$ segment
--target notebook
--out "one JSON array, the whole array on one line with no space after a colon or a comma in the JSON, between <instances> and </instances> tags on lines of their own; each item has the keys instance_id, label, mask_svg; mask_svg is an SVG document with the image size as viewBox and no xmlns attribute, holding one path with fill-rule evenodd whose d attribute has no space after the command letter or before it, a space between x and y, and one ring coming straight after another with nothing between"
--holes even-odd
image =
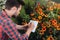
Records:
<instances>
[{"instance_id":1,"label":"notebook","mask_svg":"<svg viewBox=\"0 0 60 40\"><path fill-rule=\"evenodd\" d=\"M38 21L30 20L30 24L31 22L35 25L33 27L35 28L31 31L34 32L35 32L36 29L38 24Z\"/></svg>"}]
</instances>

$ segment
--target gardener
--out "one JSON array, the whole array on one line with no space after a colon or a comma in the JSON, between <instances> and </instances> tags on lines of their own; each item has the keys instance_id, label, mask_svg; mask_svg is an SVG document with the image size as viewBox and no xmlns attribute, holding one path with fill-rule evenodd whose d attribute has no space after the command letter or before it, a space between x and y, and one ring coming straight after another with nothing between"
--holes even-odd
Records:
<instances>
[{"instance_id":1,"label":"gardener","mask_svg":"<svg viewBox=\"0 0 60 40\"><path fill-rule=\"evenodd\" d=\"M0 12L0 40L8 40L9 37L11 40L28 40L28 38L33 28L32 25L33 27L33 23L31 23L24 25L18 25L14 23L11 19L11 18L13 15L16 16L18 15L21 9L22 5L24 5L24 1L20 0L19 1L17 0L7 0L5 4L5 9ZM28 26L28 28L25 34L21 35L17 30L18 29L24 29L25 26Z\"/></svg>"}]
</instances>

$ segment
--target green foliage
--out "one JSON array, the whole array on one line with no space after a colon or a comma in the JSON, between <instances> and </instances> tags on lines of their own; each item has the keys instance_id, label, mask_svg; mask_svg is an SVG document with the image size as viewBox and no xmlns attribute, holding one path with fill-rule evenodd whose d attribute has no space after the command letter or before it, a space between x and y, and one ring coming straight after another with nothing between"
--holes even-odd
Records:
<instances>
[{"instance_id":1,"label":"green foliage","mask_svg":"<svg viewBox=\"0 0 60 40\"><path fill-rule=\"evenodd\" d=\"M47 4L47 2L50 0L37 0L37 2L38 2L42 5L40 6L45 6L46 8Z\"/></svg>"},{"instance_id":2,"label":"green foliage","mask_svg":"<svg viewBox=\"0 0 60 40\"><path fill-rule=\"evenodd\" d=\"M24 7L23 7L19 16L22 18L24 19L22 20L29 21L30 18L29 15L26 14Z\"/></svg>"},{"instance_id":3,"label":"green foliage","mask_svg":"<svg viewBox=\"0 0 60 40\"><path fill-rule=\"evenodd\" d=\"M0 0L0 9L4 8L4 3L5 5L6 0Z\"/></svg>"}]
</instances>

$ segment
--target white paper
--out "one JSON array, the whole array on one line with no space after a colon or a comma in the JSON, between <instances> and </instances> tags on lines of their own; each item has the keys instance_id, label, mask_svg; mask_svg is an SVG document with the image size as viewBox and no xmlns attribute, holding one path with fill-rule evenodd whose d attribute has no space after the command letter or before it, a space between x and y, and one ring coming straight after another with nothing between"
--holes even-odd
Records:
<instances>
[{"instance_id":1,"label":"white paper","mask_svg":"<svg viewBox=\"0 0 60 40\"><path fill-rule=\"evenodd\" d=\"M38 24L38 21L30 20L30 24L31 22L35 25L33 27L35 28L31 31L34 32L35 32L36 29Z\"/></svg>"}]
</instances>

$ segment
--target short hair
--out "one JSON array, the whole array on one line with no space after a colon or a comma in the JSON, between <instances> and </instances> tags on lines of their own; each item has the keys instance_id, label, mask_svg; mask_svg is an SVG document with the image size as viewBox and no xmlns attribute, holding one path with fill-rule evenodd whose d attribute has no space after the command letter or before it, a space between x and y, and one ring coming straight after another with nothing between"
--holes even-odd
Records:
<instances>
[{"instance_id":1,"label":"short hair","mask_svg":"<svg viewBox=\"0 0 60 40\"><path fill-rule=\"evenodd\" d=\"M19 8L20 5L25 5L24 1L22 0L7 0L5 4L5 9L6 9L10 10L11 8L15 6L15 7Z\"/></svg>"}]
</instances>

